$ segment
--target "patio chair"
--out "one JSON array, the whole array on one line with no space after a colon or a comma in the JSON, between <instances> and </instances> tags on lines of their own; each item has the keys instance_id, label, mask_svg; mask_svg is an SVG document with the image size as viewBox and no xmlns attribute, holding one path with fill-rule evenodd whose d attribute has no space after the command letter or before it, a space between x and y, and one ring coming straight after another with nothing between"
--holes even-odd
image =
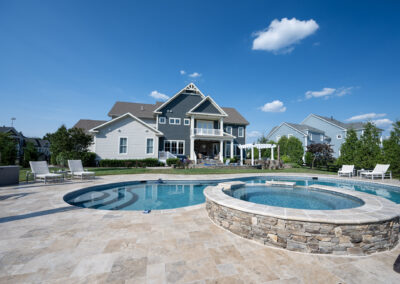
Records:
<instances>
[{"instance_id":1,"label":"patio chair","mask_svg":"<svg viewBox=\"0 0 400 284\"><path fill-rule=\"evenodd\" d=\"M229 166L230 164L231 159L230 161L230 159L226 159L225 164L225 166Z\"/></svg>"},{"instance_id":2,"label":"patio chair","mask_svg":"<svg viewBox=\"0 0 400 284\"><path fill-rule=\"evenodd\" d=\"M388 178L392 179L392 174L390 170L388 173L388 170L390 166L389 164L377 164L373 171L367 171L361 172L360 176L362 177L371 178L372 180L376 177L381 177L382 179L382 180L386 177L390 177Z\"/></svg>"},{"instance_id":3,"label":"patio chair","mask_svg":"<svg viewBox=\"0 0 400 284\"><path fill-rule=\"evenodd\" d=\"M46 161L29 161L34 181L36 181L36 179L43 179L45 184L50 180L57 180L63 181L64 179L64 175L62 174L50 173L48 166Z\"/></svg>"},{"instance_id":4,"label":"patio chair","mask_svg":"<svg viewBox=\"0 0 400 284\"><path fill-rule=\"evenodd\" d=\"M91 178L95 179L95 172L91 172L86 170L84 170L81 160L68 160L68 164L70 171L70 173L72 177L77 176L81 178L82 181L84 178L85 177L93 177Z\"/></svg>"},{"instance_id":5,"label":"patio chair","mask_svg":"<svg viewBox=\"0 0 400 284\"><path fill-rule=\"evenodd\" d=\"M338 176L345 176L352 177L354 172L354 165L343 165L341 169L338 172Z\"/></svg>"}]
</instances>

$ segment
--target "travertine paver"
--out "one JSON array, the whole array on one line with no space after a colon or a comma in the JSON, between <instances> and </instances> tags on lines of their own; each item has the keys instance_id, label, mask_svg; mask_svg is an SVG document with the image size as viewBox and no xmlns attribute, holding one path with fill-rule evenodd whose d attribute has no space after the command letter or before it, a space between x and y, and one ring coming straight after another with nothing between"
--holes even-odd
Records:
<instances>
[{"instance_id":1,"label":"travertine paver","mask_svg":"<svg viewBox=\"0 0 400 284\"><path fill-rule=\"evenodd\" d=\"M213 179L217 176L207 176L132 175L102 177L93 182L77 182L60 185L48 185L32 184L15 187L0 188L0 283L214 283L400 283L400 274L395 273L392 268L394 262L400 252L400 246L393 250L365 257L342 257L304 254L266 247L239 237L216 226L208 219L204 204L200 205L163 212L154 211L150 214L125 211L106 211L71 207L62 200L64 194L80 187L96 184L138 179L138 180L163 178L168 179Z\"/></svg>"}]
</instances>

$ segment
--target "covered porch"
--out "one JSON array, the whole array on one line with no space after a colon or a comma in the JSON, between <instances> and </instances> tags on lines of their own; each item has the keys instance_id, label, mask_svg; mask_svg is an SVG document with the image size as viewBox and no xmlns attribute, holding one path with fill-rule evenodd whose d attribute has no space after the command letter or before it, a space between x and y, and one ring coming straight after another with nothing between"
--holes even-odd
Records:
<instances>
[{"instance_id":1,"label":"covered porch","mask_svg":"<svg viewBox=\"0 0 400 284\"><path fill-rule=\"evenodd\" d=\"M192 137L190 142L192 151L191 152L190 159L197 164L199 159L204 160L214 160L223 163L224 158L234 158L234 138L229 136L221 136L219 137L211 137L207 138L203 137Z\"/></svg>"}]
</instances>

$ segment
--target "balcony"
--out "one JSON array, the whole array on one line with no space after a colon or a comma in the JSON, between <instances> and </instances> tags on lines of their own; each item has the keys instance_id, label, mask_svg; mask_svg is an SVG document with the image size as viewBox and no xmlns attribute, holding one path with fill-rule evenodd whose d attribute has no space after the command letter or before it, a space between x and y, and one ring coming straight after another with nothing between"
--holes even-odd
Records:
<instances>
[{"instance_id":1,"label":"balcony","mask_svg":"<svg viewBox=\"0 0 400 284\"><path fill-rule=\"evenodd\" d=\"M203 136L222 136L223 133L222 133L220 129L204 128L195 128L193 129L194 133L192 134L196 135Z\"/></svg>"}]
</instances>

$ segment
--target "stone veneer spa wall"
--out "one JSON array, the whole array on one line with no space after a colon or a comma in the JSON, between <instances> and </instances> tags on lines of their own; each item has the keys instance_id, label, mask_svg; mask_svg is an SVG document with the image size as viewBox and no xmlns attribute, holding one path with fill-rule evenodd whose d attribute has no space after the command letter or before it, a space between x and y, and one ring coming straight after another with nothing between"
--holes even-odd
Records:
<instances>
[{"instance_id":1,"label":"stone veneer spa wall","mask_svg":"<svg viewBox=\"0 0 400 284\"><path fill-rule=\"evenodd\" d=\"M323 186L318 186L319 189L333 190L360 198L366 203L362 206L352 209L327 211L291 209L255 204L233 198L225 194L222 190L232 186L238 186L237 182L219 184L214 187L209 187L205 189L206 201L206 209L211 220L216 224L240 236L265 244L290 250L311 253L350 255L365 255L394 248L398 244L399 226L399 210L398 205L385 199L359 192L350 192L342 189Z\"/></svg>"}]
</instances>

